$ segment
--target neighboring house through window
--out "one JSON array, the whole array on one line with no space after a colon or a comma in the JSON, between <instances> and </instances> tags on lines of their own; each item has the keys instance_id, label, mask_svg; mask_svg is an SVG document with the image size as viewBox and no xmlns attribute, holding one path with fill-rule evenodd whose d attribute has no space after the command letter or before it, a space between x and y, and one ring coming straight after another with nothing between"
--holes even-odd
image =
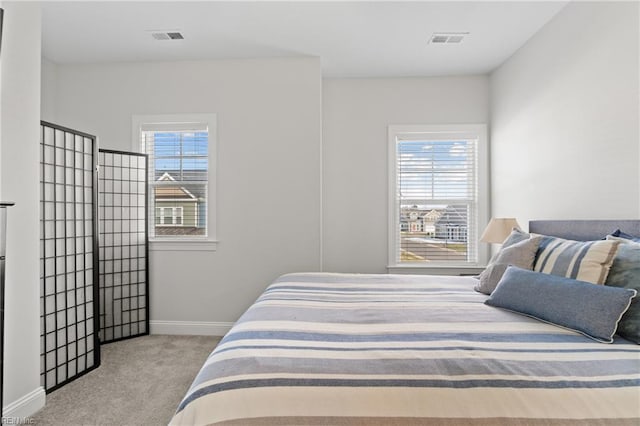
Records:
<instances>
[{"instance_id":1,"label":"neighboring house through window","mask_svg":"<svg viewBox=\"0 0 640 426\"><path fill-rule=\"evenodd\" d=\"M203 195L199 197L187 189L186 185L182 185L183 181L177 181L171 174L164 172L155 182L155 189L154 200L157 216L155 224L155 236L168 235L204 235L206 232L206 218L199 214L199 209L206 204L206 199ZM181 226L183 228L178 230L166 229L169 225L169 227ZM156 175L162 173L156 169Z\"/></svg>"},{"instance_id":2,"label":"neighboring house through window","mask_svg":"<svg viewBox=\"0 0 640 426\"><path fill-rule=\"evenodd\" d=\"M156 222L157 226L185 226L183 220L183 207L156 207Z\"/></svg>"},{"instance_id":3,"label":"neighboring house through window","mask_svg":"<svg viewBox=\"0 0 640 426\"><path fill-rule=\"evenodd\" d=\"M417 126L389 126L389 267L475 267L486 263L487 248L478 244L480 228L487 224L488 171L487 166L486 125L453 125L439 126L431 125Z\"/></svg>"},{"instance_id":4,"label":"neighboring house through window","mask_svg":"<svg viewBox=\"0 0 640 426\"><path fill-rule=\"evenodd\" d=\"M206 250L215 248L215 196L213 180L215 176L215 135L216 118L215 114L182 114L178 115L148 116L134 116L133 121L134 142L138 144L138 150L149 155L149 206L154 215L150 215L150 239L157 249L201 248Z\"/></svg>"}]
</instances>

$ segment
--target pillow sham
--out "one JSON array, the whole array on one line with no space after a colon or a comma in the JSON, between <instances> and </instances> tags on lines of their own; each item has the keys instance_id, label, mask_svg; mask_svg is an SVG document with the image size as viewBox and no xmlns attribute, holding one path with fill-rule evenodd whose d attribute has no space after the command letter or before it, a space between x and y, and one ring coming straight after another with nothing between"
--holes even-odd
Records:
<instances>
[{"instance_id":1,"label":"pillow sham","mask_svg":"<svg viewBox=\"0 0 640 426\"><path fill-rule=\"evenodd\" d=\"M638 237L628 234L624 232L619 229L616 230L610 234L611 236L621 238L626 240L630 240L634 242L640 243L640 237Z\"/></svg>"},{"instance_id":2,"label":"pillow sham","mask_svg":"<svg viewBox=\"0 0 640 426\"><path fill-rule=\"evenodd\" d=\"M503 242L501 246L501 250L512 245L530 238L529 234L519 229L514 227L511 232L507 239ZM500 252L496 252L498 253L493 254L488 264L489 265L495 262ZM475 278L479 279L480 277L478 276Z\"/></svg>"},{"instance_id":3,"label":"pillow sham","mask_svg":"<svg viewBox=\"0 0 640 426\"><path fill-rule=\"evenodd\" d=\"M474 290L484 294L490 295L497 285L509 265L514 265L525 269L532 270L537 250L542 237L533 237L518 242L507 247L503 247L498 253L493 260L479 276L480 283L474 287Z\"/></svg>"},{"instance_id":4,"label":"pillow sham","mask_svg":"<svg viewBox=\"0 0 640 426\"><path fill-rule=\"evenodd\" d=\"M576 241L548 236L543 236L538 249L533 270L539 272L566 277L595 284L604 284L620 242L611 240L587 241Z\"/></svg>"},{"instance_id":5,"label":"pillow sham","mask_svg":"<svg viewBox=\"0 0 640 426\"><path fill-rule=\"evenodd\" d=\"M609 273L605 285L615 287L633 289L640 292L640 244L627 239L607 236L607 239L619 240L620 244ZM623 337L640 345L640 299L637 298L632 301L631 305L627 311L623 316L618 327L618 334Z\"/></svg>"},{"instance_id":6,"label":"pillow sham","mask_svg":"<svg viewBox=\"0 0 640 426\"><path fill-rule=\"evenodd\" d=\"M621 317L629 307L633 298L638 294L636 290L596 285L563 277L523 269L513 266L509 266L493 293L485 302L488 305L502 308L572 330L603 343L611 343Z\"/></svg>"},{"instance_id":7,"label":"pillow sham","mask_svg":"<svg viewBox=\"0 0 640 426\"><path fill-rule=\"evenodd\" d=\"M526 240L530 238L530 234L527 233L517 228L513 228L510 234L507 238L502 244L502 248L508 247L519 242Z\"/></svg>"}]
</instances>

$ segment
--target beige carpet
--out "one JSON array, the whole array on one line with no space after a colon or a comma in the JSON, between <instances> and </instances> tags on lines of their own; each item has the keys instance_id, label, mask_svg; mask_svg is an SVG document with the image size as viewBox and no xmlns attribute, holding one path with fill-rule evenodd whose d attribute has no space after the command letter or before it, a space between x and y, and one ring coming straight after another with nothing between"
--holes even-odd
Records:
<instances>
[{"instance_id":1,"label":"beige carpet","mask_svg":"<svg viewBox=\"0 0 640 426\"><path fill-rule=\"evenodd\" d=\"M220 338L201 336L174 336L152 335L109 344L102 346L102 362L99 368L47 395L45 408L32 417L37 425L166 425L206 358L218 342Z\"/></svg>"}]
</instances>

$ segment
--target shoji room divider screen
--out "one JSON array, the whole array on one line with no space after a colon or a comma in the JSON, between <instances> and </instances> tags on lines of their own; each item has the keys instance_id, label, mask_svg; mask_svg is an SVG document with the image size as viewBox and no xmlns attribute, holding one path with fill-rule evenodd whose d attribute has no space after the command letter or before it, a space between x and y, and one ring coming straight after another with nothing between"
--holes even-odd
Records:
<instances>
[{"instance_id":1,"label":"shoji room divider screen","mask_svg":"<svg viewBox=\"0 0 640 426\"><path fill-rule=\"evenodd\" d=\"M98 153L96 137L46 122L41 122L41 382L47 393L100 366L100 344L149 333L147 189L147 155L103 150Z\"/></svg>"},{"instance_id":2,"label":"shoji room divider screen","mask_svg":"<svg viewBox=\"0 0 640 426\"><path fill-rule=\"evenodd\" d=\"M148 252L147 187L147 155L117 151L99 149L99 172L100 286L100 329L102 342L109 342L142 335L149 334Z\"/></svg>"},{"instance_id":3,"label":"shoji room divider screen","mask_svg":"<svg viewBox=\"0 0 640 426\"><path fill-rule=\"evenodd\" d=\"M97 144L94 136L48 123L41 122L41 255L41 383L48 393L100 365L97 307L98 293L98 250L96 210L97 200L97 181L96 168Z\"/></svg>"}]
</instances>

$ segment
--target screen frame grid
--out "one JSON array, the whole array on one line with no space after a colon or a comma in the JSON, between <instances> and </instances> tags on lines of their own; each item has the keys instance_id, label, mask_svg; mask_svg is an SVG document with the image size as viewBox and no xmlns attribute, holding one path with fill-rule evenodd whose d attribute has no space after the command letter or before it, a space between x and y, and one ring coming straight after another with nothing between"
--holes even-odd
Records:
<instances>
[{"instance_id":1,"label":"screen frame grid","mask_svg":"<svg viewBox=\"0 0 640 426\"><path fill-rule=\"evenodd\" d=\"M97 138L91 135L41 120L41 195L40 199L41 219L41 382L47 394L100 366L100 349L98 337L98 281L97 200L97 174L94 166L97 155ZM78 257L82 256L82 269L78 270ZM51 282L53 286L52 295L46 290ZM48 326L49 318L53 323L53 331ZM78 284L79 273L82 277L82 285ZM89 216L87 206L92 206ZM90 258L91 268L86 267ZM52 300L53 310L48 309ZM91 179L87 179L87 173L91 173ZM70 357L71 347L74 353ZM48 343L53 340L53 347Z\"/></svg>"},{"instance_id":2,"label":"screen frame grid","mask_svg":"<svg viewBox=\"0 0 640 426\"><path fill-rule=\"evenodd\" d=\"M101 343L105 344L150 334L149 316L149 274L148 209L146 204L148 192L148 155L139 153L107 149L99 149L99 199L105 202L99 202L100 262L99 260L101 305L100 319ZM123 229L127 220L124 215L128 206L128 230ZM139 212L143 205L143 227L141 227ZM137 211L133 219L131 212L132 208ZM114 164L116 157L120 158L119 165ZM119 230L115 228L116 221L120 222ZM132 159L136 157L136 165L132 166ZM139 291L142 283L145 295ZM144 165L140 166L140 158L143 158ZM135 243L131 237L137 233ZM144 267L140 268L140 261L144 261ZM135 202L132 206L132 196L135 196ZM129 201L125 203L124 197L129 197ZM119 274L120 280L116 284L116 278ZM126 180L124 170L128 168ZM140 278L144 272L144 283ZM130 253L128 257L124 257L126 252ZM124 267L127 260L129 268ZM132 191L134 182L136 191ZM124 237L128 233L126 244ZM133 261L137 262L134 270ZM124 158L128 159L126 167ZM129 280L124 281L125 275Z\"/></svg>"}]
</instances>

